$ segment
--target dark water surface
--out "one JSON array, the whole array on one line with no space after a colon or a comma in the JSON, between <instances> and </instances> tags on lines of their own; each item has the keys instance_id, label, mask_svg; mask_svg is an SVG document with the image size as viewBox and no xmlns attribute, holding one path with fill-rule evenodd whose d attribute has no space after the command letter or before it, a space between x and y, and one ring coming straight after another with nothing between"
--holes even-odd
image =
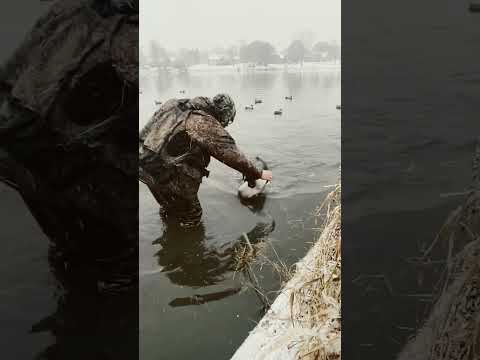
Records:
<instances>
[{"instance_id":1,"label":"dark water surface","mask_svg":"<svg viewBox=\"0 0 480 360\"><path fill-rule=\"evenodd\" d=\"M134 358L138 352L137 334L138 320L138 289L134 287L124 287L118 291L107 291L102 286L110 281L112 274L117 274L128 265L127 273L135 275L135 269L131 270L131 264L137 264L137 258L128 262L115 260L111 267L104 263L103 271L89 264L73 265L62 260L21 198L16 192L0 183L0 208L2 251L2 260L0 264L0 312L2 323L0 334L1 358L18 360L45 359L127 359Z\"/></svg>"},{"instance_id":2,"label":"dark water surface","mask_svg":"<svg viewBox=\"0 0 480 360\"><path fill-rule=\"evenodd\" d=\"M164 101L174 97L212 96L219 92L228 92L238 104L236 121L227 129L246 153L251 156L260 155L273 171L274 181L269 186L265 202L256 209L250 209L239 202L235 194L242 176L215 160L209 167L211 174L203 183L200 190L200 199L204 209L203 230L189 235L169 228L167 232L158 215L158 206L146 187L140 184L140 352L141 359L228 359L262 316L262 304L252 290L236 292L230 291L242 285L241 275L231 272L232 255L231 250L242 241L242 234L247 233L252 243L264 235L268 235L266 254L276 259L272 246L286 264L291 264L304 255L313 239L313 225L312 212L319 204L330 186L337 180L340 161L340 112L335 108L340 102L340 69L331 69L297 72L272 71L241 73L232 70L198 71L182 74L147 72L141 77L141 127L155 110L154 100ZM267 264L254 272L266 292L279 289L279 278ZM215 300L199 305L182 306L193 295L213 294ZM264 100L252 112L243 109L257 98ZM272 111L283 107L283 115L275 118ZM291 103L283 98L289 95L293 96ZM273 232L269 234L273 221L275 226ZM273 292L268 294L272 300L275 296Z\"/></svg>"},{"instance_id":3,"label":"dark water surface","mask_svg":"<svg viewBox=\"0 0 480 360\"><path fill-rule=\"evenodd\" d=\"M479 15L468 12L468 2L442 0L387 2L373 0L365 2L347 1L342 4L342 44L343 48L342 79L342 114L343 214L342 300L343 310L342 356L349 359L392 359L402 348L407 340L422 323L430 298L411 295L432 293L434 279L418 280L419 270L408 262L408 258L417 257L434 238L450 212L465 200L460 196L444 196L449 193L463 191L470 185L472 161L476 137L480 135L479 109L480 80L480 64L478 58L480 48ZM382 279L354 282L365 275L386 276L394 290L391 294Z\"/></svg>"},{"instance_id":4,"label":"dark water surface","mask_svg":"<svg viewBox=\"0 0 480 360\"><path fill-rule=\"evenodd\" d=\"M53 313L56 307L55 294L55 282L48 263L48 241L22 201L21 197L12 190L4 185L0 184L0 195L2 206L0 206L1 232L1 237L3 246L0 276L1 291L0 298L0 313L2 317L2 324L0 332L0 345L2 349L2 356L6 359L32 359L55 340L49 333L30 333L31 328L34 324Z\"/></svg>"},{"instance_id":5,"label":"dark water surface","mask_svg":"<svg viewBox=\"0 0 480 360\"><path fill-rule=\"evenodd\" d=\"M24 204L20 196L4 185L0 183L0 239L2 243L2 260L0 264L0 312L2 319L2 325L0 329L0 339L1 357L7 359L32 359L48 346L54 342L54 337L47 333L30 333L31 326L54 311L56 304L54 296L55 284L48 263L48 241ZM2 40L2 50L0 54L0 65L9 58L38 18L47 11L50 4L38 2L19 1L16 7L11 7L9 11L2 14L2 35L6 35Z\"/></svg>"}]
</instances>

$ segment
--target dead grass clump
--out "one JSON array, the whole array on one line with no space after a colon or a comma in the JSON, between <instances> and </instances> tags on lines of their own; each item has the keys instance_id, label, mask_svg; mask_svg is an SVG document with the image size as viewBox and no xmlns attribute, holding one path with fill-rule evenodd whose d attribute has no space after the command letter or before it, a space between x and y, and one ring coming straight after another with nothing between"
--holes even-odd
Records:
<instances>
[{"instance_id":1,"label":"dead grass clump","mask_svg":"<svg viewBox=\"0 0 480 360\"><path fill-rule=\"evenodd\" d=\"M424 324L417 332L416 336L407 344L398 357L399 360L436 359L440 360L453 359L480 359L480 298L479 294L480 274L480 218L478 214L480 210L480 141L479 139L473 161L473 176L471 185L465 202L451 213L433 241L424 252L423 256L416 261L426 264L435 263L441 261L445 267L444 275L437 287L436 300Z\"/></svg>"},{"instance_id":2,"label":"dead grass clump","mask_svg":"<svg viewBox=\"0 0 480 360\"><path fill-rule=\"evenodd\" d=\"M262 241L252 244L247 234L242 234L243 240L237 248L235 248L233 256L234 262L234 278L237 273L241 273L244 277L243 282L243 286L253 290L263 305L264 312L266 311L271 305L269 300L261 286L252 268L252 266L257 260L259 256L263 256L266 246L265 242Z\"/></svg>"},{"instance_id":3,"label":"dead grass clump","mask_svg":"<svg viewBox=\"0 0 480 360\"><path fill-rule=\"evenodd\" d=\"M238 247L235 248L233 256L234 260L234 269L235 273L244 271L251 268L251 265L257 261L258 257L264 253L266 247L266 243L262 241L252 244L249 239L247 234L242 234L243 240Z\"/></svg>"}]
</instances>

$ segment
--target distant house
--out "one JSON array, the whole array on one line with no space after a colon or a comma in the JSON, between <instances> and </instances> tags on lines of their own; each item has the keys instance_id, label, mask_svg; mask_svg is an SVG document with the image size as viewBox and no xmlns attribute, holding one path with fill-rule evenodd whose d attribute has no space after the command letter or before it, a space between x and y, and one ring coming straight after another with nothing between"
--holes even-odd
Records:
<instances>
[{"instance_id":1,"label":"distant house","mask_svg":"<svg viewBox=\"0 0 480 360\"><path fill-rule=\"evenodd\" d=\"M219 65L220 62L222 57L220 55L214 54L212 54L208 56L208 65L215 66Z\"/></svg>"},{"instance_id":2,"label":"distant house","mask_svg":"<svg viewBox=\"0 0 480 360\"><path fill-rule=\"evenodd\" d=\"M233 65L234 61L235 60L229 57L230 56L214 54L208 56L208 65L214 66L227 65Z\"/></svg>"},{"instance_id":3,"label":"distant house","mask_svg":"<svg viewBox=\"0 0 480 360\"><path fill-rule=\"evenodd\" d=\"M324 61L328 60L329 56L329 52L327 51L317 51L313 50L306 61Z\"/></svg>"},{"instance_id":4,"label":"distant house","mask_svg":"<svg viewBox=\"0 0 480 360\"><path fill-rule=\"evenodd\" d=\"M281 54L274 54L271 56L270 63L273 64L282 64L286 62L286 56Z\"/></svg>"},{"instance_id":5,"label":"distant house","mask_svg":"<svg viewBox=\"0 0 480 360\"><path fill-rule=\"evenodd\" d=\"M333 43L323 42L319 42L312 48L312 61L327 61L336 60L339 58L340 48L337 44Z\"/></svg>"}]
</instances>

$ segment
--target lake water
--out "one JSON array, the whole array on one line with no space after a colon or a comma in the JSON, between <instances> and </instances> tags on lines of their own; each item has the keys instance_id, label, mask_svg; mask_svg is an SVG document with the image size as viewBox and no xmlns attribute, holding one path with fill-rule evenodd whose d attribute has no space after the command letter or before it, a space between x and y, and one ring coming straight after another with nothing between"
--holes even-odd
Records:
<instances>
[{"instance_id":1,"label":"lake water","mask_svg":"<svg viewBox=\"0 0 480 360\"><path fill-rule=\"evenodd\" d=\"M342 3L342 23L347 24L342 31L342 45L345 49L342 68L343 129L342 134L342 177L344 181L342 199L346 205L342 209L343 242L342 247L342 289L343 321L342 332L343 358L348 359L393 359L424 320L425 312L430 306L435 282L443 269L442 265L429 268L427 273L437 271L434 279L427 277L421 282L420 268L408 260L421 254L422 249L432 242L450 212L465 201L463 196L444 196L449 193L462 192L469 186L472 174L472 158L479 129L480 62L473 60L480 51L479 16L468 11L468 2L437 1L431 0L420 2L410 0L388 4L379 0ZM391 293L382 278L355 281L368 275L384 276L391 285Z\"/></svg>"},{"instance_id":2,"label":"lake water","mask_svg":"<svg viewBox=\"0 0 480 360\"><path fill-rule=\"evenodd\" d=\"M158 206L146 187L140 183L140 355L142 359L184 359L203 358L212 360L229 358L262 316L262 304L253 290L236 291L243 283L242 276L231 271L232 249L241 241L243 233L247 233L252 242L259 241L266 235L265 255L275 260L276 256L291 265L304 255L314 237L312 213L338 178L340 162L340 111L335 108L340 102L340 67L244 72L231 69L196 71L174 74L152 70L142 72L140 80L140 129L156 109L155 100L164 101L177 97L212 96L220 92L227 92L236 101L237 115L234 123L227 128L241 149L249 156L261 156L273 172L274 180L269 186L264 202L253 208L242 205L235 194L242 176L215 160L210 164L211 175L202 184L199 195L204 210L203 229L189 234L183 234L169 228L167 233L158 215ZM272 300L280 286L280 279L270 266L254 267L254 273L267 296ZM200 305L187 305L190 296L205 295L210 301ZM256 105L253 111L245 110L245 106L252 104L255 98L263 99L263 103ZM280 108L284 110L282 116L274 116L273 112ZM293 101L284 100L291 94Z\"/></svg>"}]
</instances>

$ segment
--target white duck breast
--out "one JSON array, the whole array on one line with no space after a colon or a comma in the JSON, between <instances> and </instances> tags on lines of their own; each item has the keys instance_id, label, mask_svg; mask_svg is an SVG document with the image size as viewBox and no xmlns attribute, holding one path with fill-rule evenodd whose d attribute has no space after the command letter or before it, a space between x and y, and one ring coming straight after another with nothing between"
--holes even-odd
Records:
<instances>
[{"instance_id":1,"label":"white duck breast","mask_svg":"<svg viewBox=\"0 0 480 360\"><path fill-rule=\"evenodd\" d=\"M244 200L253 198L263 192L268 183L268 180L256 179L255 182L255 187L248 186L248 181L244 181L242 185L238 188L238 196ZM267 164L258 156L255 158L255 162L258 168L264 170L268 170Z\"/></svg>"},{"instance_id":2,"label":"white duck breast","mask_svg":"<svg viewBox=\"0 0 480 360\"><path fill-rule=\"evenodd\" d=\"M258 179L255 182L255 187L252 188L248 186L248 182L246 181L239 187L238 192L239 196L244 199L250 199L262 193L265 189L268 182L266 180Z\"/></svg>"}]
</instances>

